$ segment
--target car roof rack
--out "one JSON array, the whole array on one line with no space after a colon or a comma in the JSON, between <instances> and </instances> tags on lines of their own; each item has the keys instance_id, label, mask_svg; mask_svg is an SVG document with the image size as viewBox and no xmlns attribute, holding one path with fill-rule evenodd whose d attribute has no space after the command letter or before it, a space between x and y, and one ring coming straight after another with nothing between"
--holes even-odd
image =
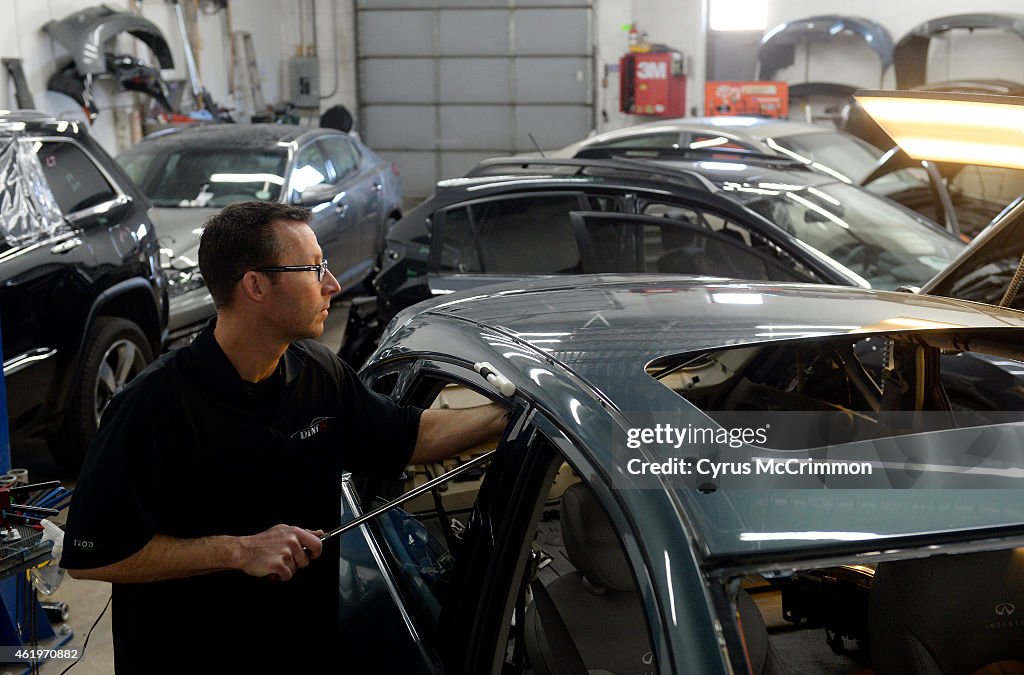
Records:
<instances>
[{"instance_id":1,"label":"car roof rack","mask_svg":"<svg viewBox=\"0 0 1024 675\"><path fill-rule=\"evenodd\" d=\"M572 159L531 157L501 157L483 160L465 174L466 178L484 177L489 176L497 177L510 174L519 175L523 173L540 173L553 178L590 175L626 174L635 176L638 174L682 184L687 187L700 189L707 192L718 192L719 188L698 172L692 170L628 158L592 159L570 158Z\"/></svg>"},{"instance_id":2,"label":"car roof rack","mask_svg":"<svg viewBox=\"0 0 1024 675\"><path fill-rule=\"evenodd\" d=\"M663 148L618 146L620 147L592 147L581 149L574 158L615 159L650 159L704 161L722 160L727 161L740 161L761 166L770 166L786 168L807 168L807 164L796 159L780 155L769 154L738 148L718 148L714 147L693 149L687 148Z\"/></svg>"}]
</instances>

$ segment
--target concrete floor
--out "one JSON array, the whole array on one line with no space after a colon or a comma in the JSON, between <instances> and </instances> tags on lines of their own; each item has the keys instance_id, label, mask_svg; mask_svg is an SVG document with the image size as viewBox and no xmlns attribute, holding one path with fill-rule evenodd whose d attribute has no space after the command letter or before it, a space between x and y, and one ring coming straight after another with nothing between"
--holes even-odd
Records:
<instances>
[{"instance_id":1,"label":"concrete floor","mask_svg":"<svg viewBox=\"0 0 1024 675\"><path fill-rule=\"evenodd\" d=\"M70 672L78 675L101 675L114 672L110 616L109 607L104 613L104 607L110 597L111 584L91 581L79 581L67 576L53 595L39 599L50 601L64 601L69 607L69 618L66 623L75 634L61 649L78 649L82 656ZM12 447L12 465L28 468L30 482L59 479L65 487L74 487L74 476L63 475L50 456L43 441L33 440ZM336 351L340 347L348 312L347 302L343 301L333 306L326 323L324 335L318 340ZM38 671L42 675L59 675L74 662L53 660L42 664ZM0 675L31 672L24 669L0 668ZM83 652L83 645L90 628L98 620L87 645ZM53 519L59 523L64 523L66 512ZM60 630L59 623L54 629Z\"/></svg>"}]
</instances>

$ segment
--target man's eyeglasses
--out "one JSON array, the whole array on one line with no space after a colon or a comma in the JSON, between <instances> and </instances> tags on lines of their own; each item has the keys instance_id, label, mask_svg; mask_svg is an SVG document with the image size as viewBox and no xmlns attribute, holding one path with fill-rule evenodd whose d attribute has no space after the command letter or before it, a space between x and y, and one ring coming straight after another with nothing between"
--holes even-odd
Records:
<instances>
[{"instance_id":1,"label":"man's eyeglasses","mask_svg":"<svg viewBox=\"0 0 1024 675\"><path fill-rule=\"evenodd\" d=\"M317 279L321 284L328 271L327 260L325 257L319 265L291 266L273 266L257 268L251 271L262 272L279 272L302 271L313 271L317 272Z\"/></svg>"}]
</instances>

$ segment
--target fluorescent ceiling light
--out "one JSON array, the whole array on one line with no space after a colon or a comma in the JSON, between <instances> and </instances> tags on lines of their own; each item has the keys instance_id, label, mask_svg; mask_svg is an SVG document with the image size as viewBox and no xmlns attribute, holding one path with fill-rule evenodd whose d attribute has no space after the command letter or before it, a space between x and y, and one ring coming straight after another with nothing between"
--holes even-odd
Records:
<instances>
[{"instance_id":1,"label":"fluorescent ceiling light","mask_svg":"<svg viewBox=\"0 0 1024 675\"><path fill-rule=\"evenodd\" d=\"M1024 169L1024 97L893 91L861 91L854 97L908 155L915 159Z\"/></svg>"}]
</instances>

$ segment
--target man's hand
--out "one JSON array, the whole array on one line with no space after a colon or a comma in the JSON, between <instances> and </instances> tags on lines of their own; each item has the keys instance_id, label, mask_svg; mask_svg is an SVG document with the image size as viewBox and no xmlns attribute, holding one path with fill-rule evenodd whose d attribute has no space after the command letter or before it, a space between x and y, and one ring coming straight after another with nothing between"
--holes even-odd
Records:
<instances>
[{"instance_id":1,"label":"man's hand","mask_svg":"<svg viewBox=\"0 0 1024 675\"><path fill-rule=\"evenodd\" d=\"M310 531L302 528L280 524L258 534L239 538L241 550L241 560L240 569L251 576L268 577L275 580L288 581L293 577L297 570L308 566L311 560L318 558L322 551L322 543L319 538L323 530Z\"/></svg>"},{"instance_id":2,"label":"man's hand","mask_svg":"<svg viewBox=\"0 0 1024 675\"><path fill-rule=\"evenodd\" d=\"M509 421L507 409L494 403L474 407L459 409L426 409L421 414L416 445L410 459L411 465L438 461L485 443L497 444Z\"/></svg>"}]
</instances>

